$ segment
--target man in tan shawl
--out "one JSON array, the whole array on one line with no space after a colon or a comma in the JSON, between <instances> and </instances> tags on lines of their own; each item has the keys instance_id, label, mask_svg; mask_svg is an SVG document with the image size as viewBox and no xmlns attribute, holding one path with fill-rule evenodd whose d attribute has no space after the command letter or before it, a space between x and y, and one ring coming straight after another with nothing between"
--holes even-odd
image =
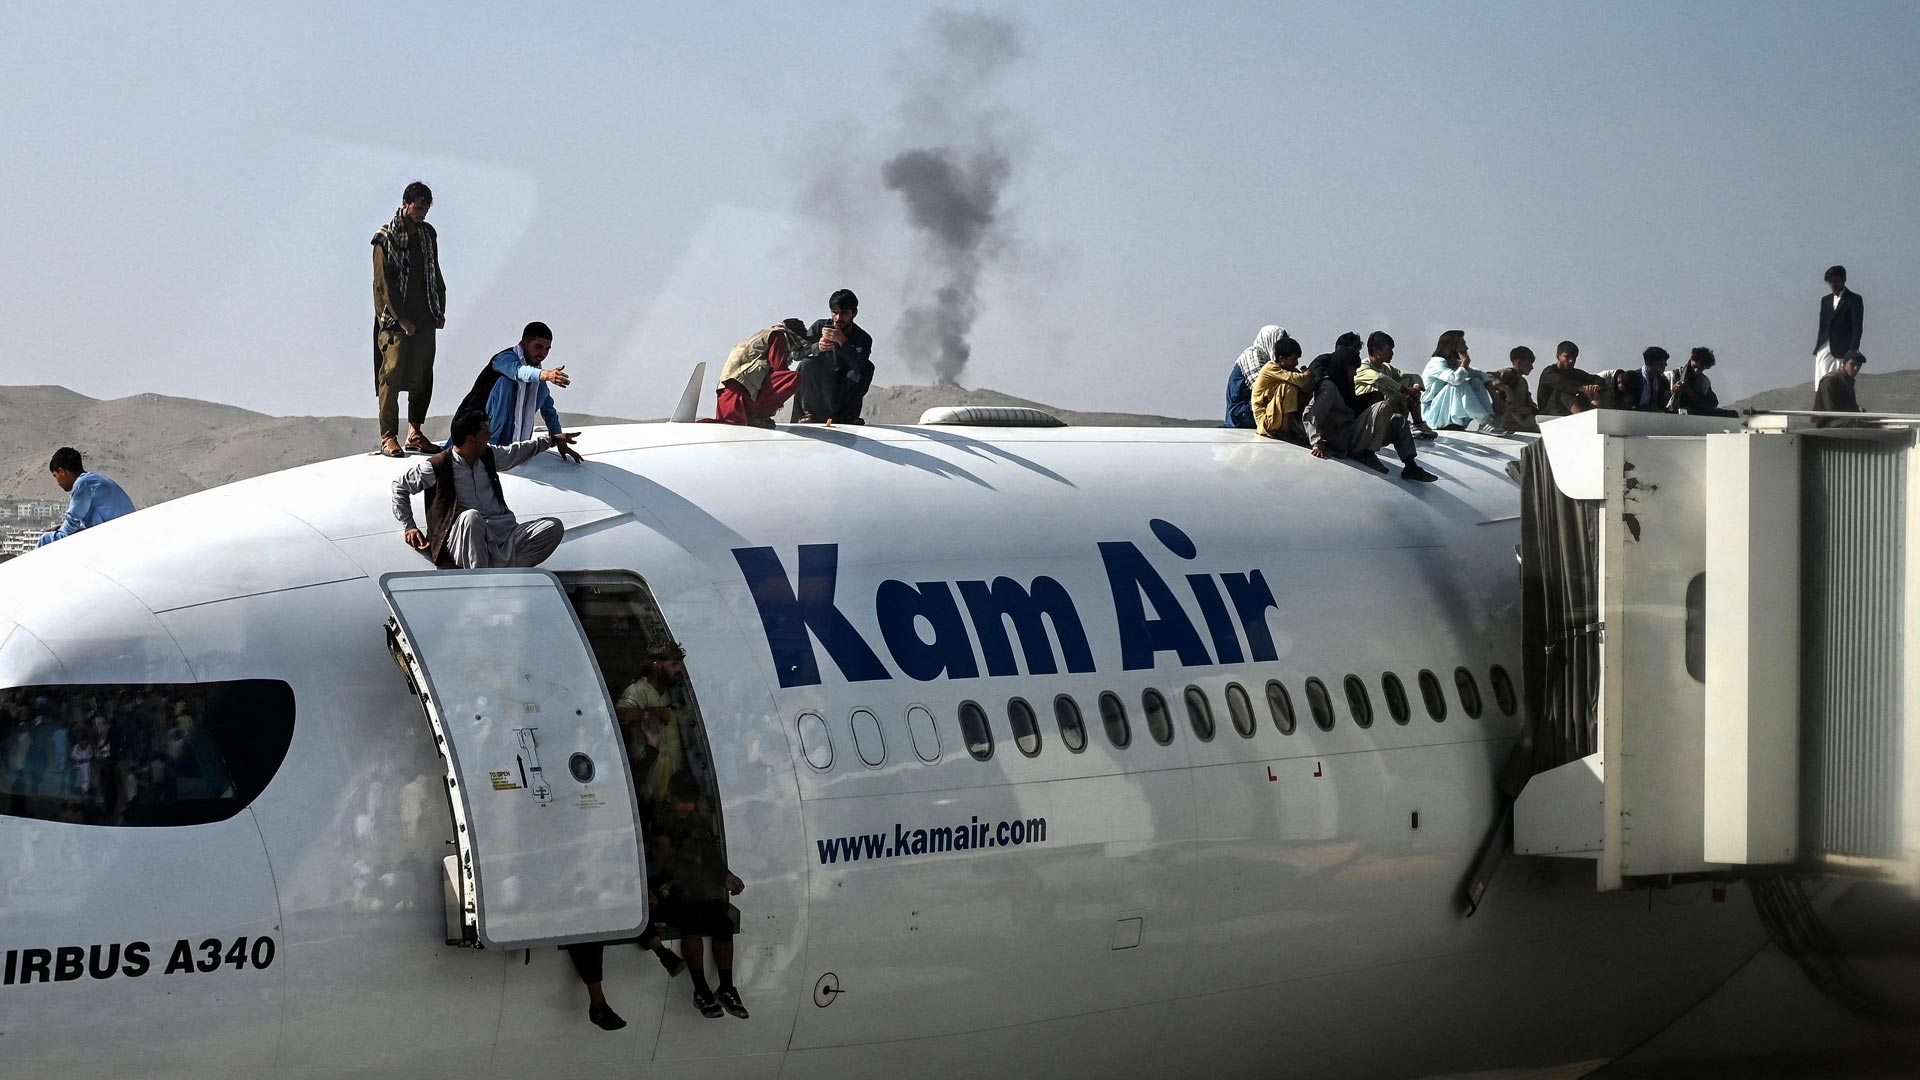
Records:
<instances>
[{"instance_id":1,"label":"man in tan shawl","mask_svg":"<svg viewBox=\"0 0 1920 1080\"><path fill-rule=\"evenodd\" d=\"M717 388L716 419L722 423L769 428L775 427L772 415L800 388L800 372L790 369L790 360L805 347L807 336L806 325L796 318L790 318L755 333L737 344L729 354Z\"/></svg>"},{"instance_id":2,"label":"man in tan shawl","mask_svg":"<svg viewBox=\"0 0 1920 1080\"><path fill-rule=\"evenodd\" d=\"M425 222L434 197L426 184L416 181L405 187L403 203L390 223L378 229L372 240L375 315L375 371L381 453L398 458L405 453L397 437L398 397L404 390L408 395L408 434L404 449L425 452L437 451L420 430L427 417L431 396L437 330L445 326L445 286L440 271L436 230Z\"/></svg>"}]
</instances>

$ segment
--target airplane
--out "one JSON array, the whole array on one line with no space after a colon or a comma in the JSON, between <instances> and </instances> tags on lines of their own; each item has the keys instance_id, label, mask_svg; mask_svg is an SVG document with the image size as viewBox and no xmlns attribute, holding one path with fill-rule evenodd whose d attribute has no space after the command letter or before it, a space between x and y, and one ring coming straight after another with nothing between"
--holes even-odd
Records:
<instances>
[{"instance_id":1,"label":"airplane","mask_svg":"<svg viewBox=\"0 0 1920 1080\"><path fill-rule=\"evenodd\" d=\"M1695 1005L1767 940L1744 894L1597 892L1589 861L1508 857L1468 919L1459 888L1500 809L1497 779L1528 721L1519 687L1518 487L1508 470L1526 440L1455 432L1420 446L1439 484L1411 485L1242 431L932 424L761 429L668 423L588 428L578 466L547 453L500 479L517 515L561 519L566 539L536 570L435 570L400 538L389 485L410 463L359 455L254 478L145 509L0 566L0 724L24 754L61 729L67 762L0 778L0 1076L285 1077L1046 1077L1570 1075L1617 1057ZM562 944L632 939L651 919L643 810L659 777L635 784L613 700L669 644L685 650L673 767L698 778L741 892L734 977L751 1016L706 1018L649 954L607 946L605 995L628 1026L599 1031ZM71 757L90 738L99 763Z\"/></svg>"}]
</instances>

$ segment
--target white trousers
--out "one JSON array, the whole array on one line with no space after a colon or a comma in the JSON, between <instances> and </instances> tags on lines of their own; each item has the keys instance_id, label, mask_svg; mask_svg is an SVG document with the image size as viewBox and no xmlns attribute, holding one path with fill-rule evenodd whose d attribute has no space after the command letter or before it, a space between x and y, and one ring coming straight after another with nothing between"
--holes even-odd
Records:
<instances>
[{"instance_id":1,"label":"white trousers","mask_svg":"<svg viewBox=\"0 0 1920 1080\"><path fill-rule=\"evenodd\" d=\"M468 509L460 512L451 524L446 541L446 551L456 566L468 569L499 567L529 567L539 565L551 555L563 538L564 525L556 518L541 518L519 523L499 541L490 543L485 518L476 510Z\"/></svg>"},{"instance_id":2,"label":"white trousers","mask_svg":"<svg viewBox=\"0 0 1920 1080\"><path fill-rule=\"evenodd\" d=\"M1814 354L1814 383L1816 390L1820 382L1826 375L1838 370L1840 363L1833 355L1830 348L1824 346Z\"/></svg>"}]
</instances>

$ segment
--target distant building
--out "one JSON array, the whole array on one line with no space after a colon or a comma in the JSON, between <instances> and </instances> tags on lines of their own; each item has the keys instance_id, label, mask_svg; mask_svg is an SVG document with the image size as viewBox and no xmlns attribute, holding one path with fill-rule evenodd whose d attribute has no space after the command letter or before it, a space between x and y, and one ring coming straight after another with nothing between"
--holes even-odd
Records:
<instances>
[{"instance_id":1,"label":"distant building","mask_svg":"<svg viewBox=\"0 0 1920 1080\"><path fill-rule=\"evenodd\" d=\"M64 504L48 501L31 500L14 503L14 517L19 520L50 523L59 519L64 512Z\"/></svg>"},{"instance_id":2,"label":"distant building","mask_svg":"<svg viewBox=\"0 0 1920 1080\"><path fill-rule=\"evenodd\" d=\"M34 549L44 530L34 529L10 529L0 533L0 556L9 557L25 553Z\"/></svg>"}]
</instances>

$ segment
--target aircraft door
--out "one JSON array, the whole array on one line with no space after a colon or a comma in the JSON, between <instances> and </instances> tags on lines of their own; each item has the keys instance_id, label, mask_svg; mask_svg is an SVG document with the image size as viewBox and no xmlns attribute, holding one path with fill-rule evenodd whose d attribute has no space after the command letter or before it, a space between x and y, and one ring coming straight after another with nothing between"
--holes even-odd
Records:
<instances>
[{"instance_id":1,"label":"aircraft door","mask_svg":"<svg viewBox=\"0 0 1920 1080\"><path fill-rule=\"evenodd\" d=\"M648 923L644 856L635 791L614 707L578 617L557 577L539 569L399 572L380 578L392 615L388 630L395 654L413 680L445 760L458 852L449 887L449 928L478 946L508 949L637 936Z\"/></svg>"}]
</instances>

